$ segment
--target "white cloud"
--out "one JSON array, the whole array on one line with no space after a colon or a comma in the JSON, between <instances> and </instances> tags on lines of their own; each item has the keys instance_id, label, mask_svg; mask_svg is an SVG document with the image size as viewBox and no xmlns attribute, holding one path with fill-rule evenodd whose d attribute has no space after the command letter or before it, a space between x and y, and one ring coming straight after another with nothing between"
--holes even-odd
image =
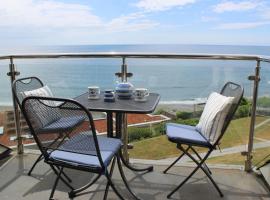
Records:
<instances>
[{"instance_id":1,"label":"white cloud","mask_svg":"<svg viewBox=\"0 0 270 200\"><path fill-rule=\"evenodd\" d=\"M270 22L266 21L262 22L252 22L236 23L227 23L221 24L215 29L229 30L233 30L248 29L255 28L261 26L270 24Z\"/></svg>"},{"instance_id":2,"label":"white cloud","mask_svg":"<svg viewBox=\"0 0 270 200\"><path fill-rule=\"evenodd\" d=\"M158 23L145 19L145 15L142 13L131 13L131 14L123 16L113 19L106 25L106 29L111 31L113 32L132 31L147 29L154 27L158 25Z\"/></svg>"},{"instance_id":3,"label":"white cloud","mask_svg":"<svg viewBox=\"0 0 270 200\"><path fill-rule=\"evenodd\" d=\"M60 30L74 32L78 33L80 30L86 32L99 32L110 31L112 32L142 30L151 28L157 25L155 22L147 20L144 14L140 13L134 13L124 16L114 18L108 21L104 21L98 16L93 14L91 9L89 6L73 3L65 3L54 0L12 0L2 1L0 0L0 27L7 27L16 28L29 31L29 33L39 31L45 32L48 30Z\"/></svg>"},{"instance_id":4,"label":"white cloud","mask_svg":"<svg viewBox=\"0 0 270 200\"><path fill-rule=\"evenodd\" d=\"M64 3L58 2L51 0L46 1L34 0L10 0L6 1L0 1L0 26L23 26L46 27L50 28L55 27L78 27L95 26L100 24L101 20L96 16L91 13L91 9L87 6L82 5L78 4Z\"/></svg>"},{"instance_id":5,"label":"white cloud","mask_svg":"<svg viewBox=\"0 0 270 200\"><path fill-rule=\"evenodd\" d=\"M221 13L229 11L245 11L257 8L260 4L260 2L256 1L242 1L240 2L226 1L221 3L220 3L214 6L214 12Z\"/></svg>"},{"instance_id":6,"label":"white cloud","mask_svg":"<svg viewBox=\"0 0 270 200\"><path fill-rule=\"evenodd\" d=\"M204 22L210 22L219 21L219 18L211 16L201 16L201 20Z\"/></svg>"},{"instance_id":7,"label":"white cloud","mask_svg":"<svg viewBox=\"0 0 270 200\"><path fill-rule=\"evenodd\" d=\"M270 7L264 6L263 8L259 9L259 13L262 18L265 19L270 19Z\"/></svg>"},{"instance_id":8,"label":"white cloud","mask_svg":"<svg viewBox=\"0 0 270 200\"><path fill-rule=\"evenodd\" d=\"M170 9L174 7L181 7L186 5L189 4L195 3L196 0L140 0L139 2L135 4L138 8L141 8L145 10L146 11L161 11Z\"/></svg>"}]
</instances>

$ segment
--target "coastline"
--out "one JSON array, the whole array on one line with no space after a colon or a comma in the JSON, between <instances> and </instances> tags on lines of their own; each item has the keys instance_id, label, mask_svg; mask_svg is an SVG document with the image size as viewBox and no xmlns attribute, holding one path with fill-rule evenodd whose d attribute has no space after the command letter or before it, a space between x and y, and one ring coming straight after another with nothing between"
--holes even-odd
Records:
<instances>
[{"instance_id":1,"label":"coastline","mask_svg":"<svg viewBox=\"0 0 270 200\"><path fill-rule=\"evenodd\" d=\"M189 111L200 110L203 106L203 101L167 101L161 101L158 105L156 109L156 111L160 110L160 109L168 111L179 111L177 110L184 111ZM11 105L0 105L0 112L6 111L8 110L12 110L13 108L13 106Z\"/></svg>"},{"instance_id":2,"label":"coastline","mask_svg":"<svg viewBox=\"0 0 270 200\"><path fill-rule=\"evenodd\" d=\"M174 102L168 103L170 102L162 103L163 102L159 103L156 109L156 111L161 110L169 111L170 112L182 111L191 112L195 111L202 110L204 106L204 104L192 103L180 103Z\"/></svg>"},{"instance_id":3,"label":"coastline","mask_svg":"<svg viewBox=\"0 0 270 200\"><path fill-rule=\"evenodd\" d=\"M6 111L13 110L13 106L9 105L0 105L0 112Z\"/></svg>"}]
</instances>

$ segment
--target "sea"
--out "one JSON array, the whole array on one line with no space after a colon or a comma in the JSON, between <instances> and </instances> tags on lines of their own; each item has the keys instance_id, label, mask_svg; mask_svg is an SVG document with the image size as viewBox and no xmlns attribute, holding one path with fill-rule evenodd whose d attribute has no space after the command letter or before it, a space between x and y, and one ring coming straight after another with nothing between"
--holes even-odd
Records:
<instances>
[{"instance_id":1,"label":"sea","mask_svg":"<svg viewBox=\"0 0 270 200\"><path fill-rule=\"evenodd\" d=\"M155 92L161 94L161 103L168 104L191 104L204 101L212 91L219 91L224 83L228 81L233 81L242 84L245 90L245 97L251 97L253 90L253 82L248 80L248 76L255 74L256 61L191 60L167 59L133 59L127 58L126 62L128 67L128 71L134 74L128 81L133 84L135 88L146 88L151 92ZM101 90L108 89L114 89L116 85L120 80L115 76L115 72L120 72L121 68L122 60L118 58L92 58L72 59L69 58L65 59L15 59L14 63L20 74L18 78L30 76L38 76L44 83L50 87L54 95L58 97L62 97L73 98L87 91L88 86L99 86ZM49 46L0 47L0 55L38 53L65 53L100 52L121 52L174 53L195 54L193 53L222 54L246 54L270 56L270 46L243 46L221 45L182 45L178 44L164 45L83 45ZM7 74L9 67L9 60L0 60L0 105L5 106L12 105L10 80ZM265 63L261 62L261 79L259 89L259 96L270 96L270 63Z\"/></svg>"}]
</instances>

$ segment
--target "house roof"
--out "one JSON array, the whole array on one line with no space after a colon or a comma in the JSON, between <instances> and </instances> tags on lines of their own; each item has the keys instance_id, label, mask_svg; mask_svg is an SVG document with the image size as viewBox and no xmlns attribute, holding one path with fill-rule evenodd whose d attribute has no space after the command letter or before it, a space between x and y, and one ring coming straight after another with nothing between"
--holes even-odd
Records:
<instances>
[{"instance_id":1,"label":"house roof","mask_svg":"<svg viewBox=\"0 0 270 200\"><path fill-rule=\"evenodd\" d=\"M157 123L169 120L169 118L165 116L161 115L141 114L128 114L127 116L128 126L139 126ZM5 134L1 135L0 136L0 143L1 143L7 146L16 146L18 141L14 140L16 137L15 133L11 135L12 134ZM107 123L106 118L101 118L99 119L95 119L94 121L96 130L98 134L105 134L107 129ZM28 135L24 135L28 137L29 138L24 139L23 143L26 144L33 144L33 139ZM50 134L52 136L43 136L45 137L52 138L52 140L55 136L56 135Z\"/></svg>"}]
</instances>

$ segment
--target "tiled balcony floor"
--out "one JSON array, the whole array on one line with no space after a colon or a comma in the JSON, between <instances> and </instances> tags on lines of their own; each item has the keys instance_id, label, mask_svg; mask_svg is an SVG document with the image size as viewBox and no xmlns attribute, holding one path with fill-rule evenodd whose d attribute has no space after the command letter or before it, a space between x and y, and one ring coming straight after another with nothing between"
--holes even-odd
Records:
<instances>
[{"instance_id":1,"label":"tiled balcony floor","mask_svg":"<svg viewBox=\"0 0 270 200\"><path fill-rule=\"evenodd\" d=\"M213 186L204 175L200 172L177 192L176 192L172 199L190 200L197 199L202 200L211 199L242 200L257 199L259 200L270 199L269 192L259 177L254 174L249 174L243 171L237 170L213 169L214 177L224 194L224 198L220 198ZM24 199L39 200L48 199L55 176L46 164L40 162L33 172L33 176L27 176L28 170L38 155L32 154L24 154L24 156L16 156L0 167L0 200L16 200ZM191 169L182 167L176 167L171 170L169 174L163 174L162 170L166 167L162 166L154 166L154 172L143 174L131 172L127 168L125 171L131 187L136 194L142 199L149 200L162 200L166 199L166 195L184 178ZM80 200L99 200L103 198L103 194L106 182L105 178L101 178L97 183L87 190L90 193L74 198ZM92 176L88 173L71 170L65 170L73 180L73 185L76 187L88 182ZM124 185L121 180L116 167L115 173L113 179L116 185L127 199L132 199L126 191ZM68 188L60 182L54 195L56 199L69 199L67 194ZM118 199L110 189L108 200Z\"/></svg>"}]
</instances>

